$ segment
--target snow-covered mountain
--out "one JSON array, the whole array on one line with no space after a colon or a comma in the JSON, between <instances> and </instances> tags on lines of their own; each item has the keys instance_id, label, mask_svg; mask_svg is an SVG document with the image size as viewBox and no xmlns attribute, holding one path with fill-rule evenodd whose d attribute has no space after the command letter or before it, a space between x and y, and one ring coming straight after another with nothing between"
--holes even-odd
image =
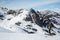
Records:
<instances>
[{"instance_id":1,"label":"snow-covered mountain","mask_svg":"<svg viewBox=\"0 0 60 40\"><path fill-rule=\"evenodd\" d=\"M17 31L18 33L45 33L46 31L43 31L43 29L47 29L47 26L49 21L48 20L50 20L51 21L51 26L52 26L53 31L55 31L56 33L60 33L60 13L55 12L50 10L36 11L34 9L26 10L26 9L19 9L19 10L10 10L6 8L3 8L3 10L2 9L0 9L0 32L8 32L9 33L9 32L13 32L14 33L14 32L16 33ZM4 11L5 10L5 11Z\"/></svg>"}]
</instances>

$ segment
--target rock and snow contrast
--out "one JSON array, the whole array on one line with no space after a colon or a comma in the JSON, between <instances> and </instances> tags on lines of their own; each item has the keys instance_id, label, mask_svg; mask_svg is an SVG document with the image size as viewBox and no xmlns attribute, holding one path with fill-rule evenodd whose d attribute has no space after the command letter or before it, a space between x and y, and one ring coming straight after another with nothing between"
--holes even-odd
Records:
<instances>
[{"instance_id":1,"label":"rock and snow contrast","mask_svg":"<svg viewBox=\"0 0 60 40\"><path fill-rule=\"evenodd\" d=\"M60 13L54 11L51 11L51 10L36 11L34 9L26 10L26 9L19 9L19 10L10 10L6 8L0 8L0 33L9 33L9 35L11 37L10 39L12 39L12 40L19 40L21 38L21 40L24 40L25 39L25 40L51 40L52 37L52 40L59 40L60 39L60 36L59 35L60 35ZM49 24L48 23L50 19L51 26L52 26L52 30L51 31L52 33L55 33L56 35L50 36L50 35L45 35L45 33L49 33L47 32L48 29L47 29L47 27ZM5 35L5 34L4 35L6 36L6 39L3 39L3 35L2 38L1 38L1 36L0 37L1 39L6 40L7 39L7 40L9 40L9 38L7 38L7 36L8 34ZM17 39L13 39L13 37L15 36L15 38L17 38ZM10 33L15 33L15 34L10 34ZM12 35L12 37L10 35ZM25 37L22 37L25 36ZM18 35L18 34L20 34ZM24 35L22 36L22 35ZM28 36L30 36L28 37ZM23 39L23 38L25 38ZM2 34L1 35L2 35ZM21 35L20 35L21 34ZM27 38L26 38L27 37Z\"/></svg>"}]
</instances>

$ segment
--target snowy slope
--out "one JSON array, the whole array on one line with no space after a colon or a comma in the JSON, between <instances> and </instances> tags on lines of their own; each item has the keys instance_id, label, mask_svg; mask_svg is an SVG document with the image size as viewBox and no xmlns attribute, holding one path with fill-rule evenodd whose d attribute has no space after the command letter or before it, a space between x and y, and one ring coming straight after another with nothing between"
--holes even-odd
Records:
<instances>
[{"instance_id":1,"label":"snowy slope","mask_svg":"<svg viewBox=\"0 0 60 40\"><path fill-rule=\"evenodd\" d=\"M47 29L45 28L41 28L42 26L43 25L41 19L40 21L41 17L49 17L49 19L53 20L52 21L56 20L58 23L56 23L52 22L53 24L56 28L52 28L55 29L53 30L60 31L59 28L60 28L59 24L60 24L60 19L59 20L58 16L60 17L60 15L58 15L60 13L58 13L53 11L47 10L41 11L37 11L40 13L36 13L38 12L32 9L28 10L22 9L24 10L18 10L16 11L18 12L14 12L17 10L12 10L8 10L8 12L6 11L4 12L2 9L0 12L1 13L0 16L1 14L5 17L0 17L3 18L3 19L4 20L0 19L0 27L5 29L1 29L3 30L8 30L12 32L13 32L17 33L15 32L22 33L43 33L41 32L45 33L46 32L41 29ZM10 11L12 12L10 13L9 14ZM43 19L45 20L46 18ZM1 12L3 11L3 13ZM28 20L29 19L31 20ZM57 19L58 19L58 20L57 21ZM26 20L27 20L27 21L26 22ZM2 30L2 32L3 32L3 31ZM9 32L8 31L8 33L9 33ZM58 22L58 21L59 21L59 22Z\"/></svg>"},{"instance_id":2,"label":"snowy slope","mask_svg":"<svg viewBox=\"0 0 60 40\"><path fill-rule=\"evenodd\" d=\"M12 13L10 14L7 13L7 11L4 12L4 11L1 10L0 12L1 14L0 14L0 40L59 40L60 39L60 36L59 35L60 35L60 18L59 17L60 17L60 15L56 15L60 13L55 12L54 11L46 10L45 11L38 11L38 14L37 11L31 9L30 10L25 10L24 8L23 10L17 10L16 14L15 12L13 12L13 11L15 11L15 10L12 10ZM42 17L49 17L49 19L51 19L54 26L54 27L52 28L53 30L52 32L54 32L57 35L49 36L49 35L45 35L45 33L47 33L46 31L43 31L43 29L46 29L47 30L47 27L46 28L42 26L43 24L42 24L42 21L41 21ZM57 23L54 23L54 22L57 22ZM44 20L47 19L45 18ZM2 17L1 15L3 15ZM31 32L32 34L30 34ZM5 16L3 17L3 16ZM51 17L51 16L53 16ZM54 20L56 20L54 21ZM9 11L9 10L8 10ZM40 25L41 24L41 25ZM28 33L28 34L27 33Z\"/></svg>"},{"instance_id":3,"label":"snowy slope","mask_svg":"<svg viewBox=\"0 0 60 40\"><path fill-rule=\"evenodd\" d=\"M24 10L23 9L23 13L22 13L17 16L9 15L5 15L5 19L4 20L0 20L1 22L0 23L0 27L4 28L13 32L21 32L22 30L22 33L25 29L27 30L34 31L30 29L28 29L26 27L26 25L31 25L33 26L31 27L35 26L37 25L35 25L29 21L30 22L28 22L24 20L22 20L28 16L25 15L28 15L28 11ZM18 26L18 25L15 24L19 22L20 22L22 23ZM36 29L37 28L39 27L36 27ZM23 29L24 29L24 30L23 31ZM34 27L34 28L35 28L35 27Z\"/></svg>"},{"instance_id":4,"label":"snowy slope","mask_svg":"<svg viewBox=\"0 0 60 40\"><path fill-rule=\"evenodd\" d=\"M23 34L19 33L0 33L0 39L3 40L60 40L60 34L54 35L56 36L50 36L39 33L40 34L25 34L21 33Z\"/></svg>"}]
</instances>

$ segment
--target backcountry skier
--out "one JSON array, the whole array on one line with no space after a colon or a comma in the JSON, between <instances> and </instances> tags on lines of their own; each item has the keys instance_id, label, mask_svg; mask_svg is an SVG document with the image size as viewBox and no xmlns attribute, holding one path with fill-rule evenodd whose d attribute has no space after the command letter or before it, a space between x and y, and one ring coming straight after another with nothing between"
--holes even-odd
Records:
<instances>
[{"instance_id":1,"label":"backcountry skier","mask_svg":"<svg viewBox=\"0 0 60 40\"><path fill-rule=\"evenodd\" d=\"M52 26L51 23L51 20L49 20L48 27L47 25L48 31L51 35Z\"/></svg>"}]
</instances>

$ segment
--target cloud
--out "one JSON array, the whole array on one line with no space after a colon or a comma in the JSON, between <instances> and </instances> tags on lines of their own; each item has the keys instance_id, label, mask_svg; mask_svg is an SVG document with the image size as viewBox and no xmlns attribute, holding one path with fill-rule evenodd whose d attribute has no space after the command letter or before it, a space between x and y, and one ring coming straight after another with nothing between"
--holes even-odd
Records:
<instances>
[{"instance_id":1,"label":"cloud","mask_svg":"<svg viewBox=\"0 0 60 40\"><path fill-rule=\"evenodd\" d=\"M40 5L40 6L49 4L58 2L60 1L54 0L48 0L44 1L39 1L31 3L26 3L27 5L26 6L24 5L22 6L29 7L34 7Z\"/></svg>"},{"instance_id":2,"label":"cloud","mask_svg":"<svg viewBox=\"0 0 60 40\"><path fill-rule=\"evenodd\" d=\"M60 14L60 9L58 8L53 8L55 9L51 9L49 10L54 10L55 12L59 12Z\"/></svg>"},{"instance_id":3,"label":"cloud","mask_svg":"<svg viewBox=\"0 0 60 40\"><path fill-rule=\"evenodd\" d=\"M31 0L26 1L28 0L24 1L25 0L21 1L22 0L18 1L16 0L12 2L11 0L11 3L8 3L4 4L5 2L6 1L2 2L3 6L7 6L9 8L16 8L14 9L19 8L30 8L40 5L40 6L43 5L49 4L53 3L60 2L59 0L39 0L31 1L33 0L29 1Z\"/></svg>"}]
</instances>

